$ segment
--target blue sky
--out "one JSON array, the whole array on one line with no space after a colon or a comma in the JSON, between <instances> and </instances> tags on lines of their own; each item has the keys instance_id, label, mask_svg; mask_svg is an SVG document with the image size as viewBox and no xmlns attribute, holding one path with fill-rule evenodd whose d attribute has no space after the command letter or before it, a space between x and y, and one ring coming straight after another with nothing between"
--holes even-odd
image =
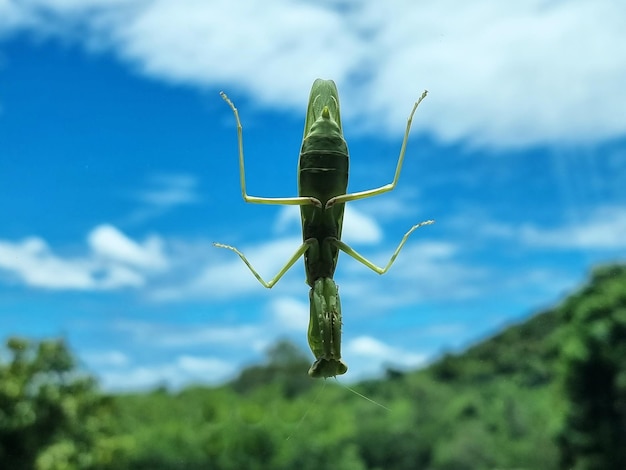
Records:
<instances>
[{"instance_id":1,"label":"blue sky","mask_svg":"<svg viewBox=\"0 0 626 470\"><path fill-rule=\"evenodd\" d=\"M176 387L192 382L219 383L263 358L263 351L278 339L289 338L307 350L308 294L301 261L271 290L263 289L234 254L211 246L214 240L239 247L267 279L273 276L301 242L298 209L244 204L239 187L235 121L218 92L224 89L238 106L243 124L249 194L264 196L295 196L295 172L309 90L314 78L332 78L338 83L346 138L351 152L351 192L387 184L392 178L408 114L424 88L430 93L416 113L402 176L395 192L347 205L343 239L376 263L384 265L407 228L431 217L437 222L414 233L391 270L381 277L346 256L341 255L337 274L344 314L343 356L350 368L346 381L377 375L385 365L409 368L465 346L558 301L583 282L594 263L624 261L626 249L626 97L622 84L626 71L626 33L621 24L626 8L617 2L531 1L514 4L483 0L459 6L459 2L416 2L296 1L257 2L145 0L0 0L0 336L65 337L86 367L97 375L106 389L139 389L165 383Z\"/></svg>"}]
</instances>

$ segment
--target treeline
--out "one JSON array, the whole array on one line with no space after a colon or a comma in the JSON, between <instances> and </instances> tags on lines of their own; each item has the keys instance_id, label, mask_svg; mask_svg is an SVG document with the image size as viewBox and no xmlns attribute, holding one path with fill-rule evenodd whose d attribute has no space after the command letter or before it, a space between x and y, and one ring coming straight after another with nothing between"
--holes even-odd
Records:
<instances>
[{"instance_id":1,"label":"treeline","mask_svg":"<svg viewBox=\"0 0 626 470\"><path fill-rule=\"evenodd\" d=\"M11 338L0 356L0 468L49 470L72 469L193 469L451 469L626 469L626 266L598 267L587 285L556 308L537 315L458 355L447 355L426 369L409 373L388 369L386 379L361 383L354 389L386 407L377 406L331 381L313 381L306 376L310 359L292 345L280 342L269 351L266 363L244 370L234 382L218 388L191 387L175 394L161 388L150 393L108 396L101 393L93 379L78 372L75 361L62 341L34 342Z\"/></svg>"}]
</instances>

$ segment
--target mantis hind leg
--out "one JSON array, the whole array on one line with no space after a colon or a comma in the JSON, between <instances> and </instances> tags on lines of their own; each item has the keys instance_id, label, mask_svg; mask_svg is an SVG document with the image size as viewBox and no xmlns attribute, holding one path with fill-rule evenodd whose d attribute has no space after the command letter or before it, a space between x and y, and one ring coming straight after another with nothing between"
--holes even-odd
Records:
<instances>
[{"instance_id":1,"label":"mantis hind leg","mask_svg":"<svg viewBox=\"0 0 626 470\"><path fill-rule=\"evenodd\" d=\"M392 265L411 234L417 229L425 225L429 225L435 222L432 220L428 220L415 225L408 230L405 234L385 267L383 268L376 265L353 249L345 243L335 238L327 239L339 249L359 262L381 275L386 273Z\"/></svg>"},{"instance_id":2,"label":"mantis hind leg","mask_svg":"<svg viewBox=\"0 0 626 470\"><path fill-rule=\"evenodd\" d=\"M275 198L252 196L248 195L246 189L246 184L244 160L243 139L243 134L242 127L237 108L224 92L220 92L221 97L223 98L233 111L237 125L238 146L239 156L240 182L243 199L248 203L283 205L313 205L321 208L322 204L318 199L311 197L299 197Z\"/></svg>"},{"instance_id":3,"label":"mantis hind leg","mask_svg":"<svg viewBox=\"0 0 626 470\"><path fill-rule=\"evenodd\" d=\"M309 239L304 242L296 251L293 255L273 278L269 281L265 281L243 254L235 247L218 243L212 243L215 247L228 249L236 253L245 264L260 283L267 288L272 288L296 262L307 250L318 243L316 239Z\"/></svg>"},{"instance_id":4,"label":"mantis hind leg","mask_svg":"<svg viewBox=\"0 0 626 470\"><path fill-rule=\"evenodd\" d=\"M409 116L398 160L394 177L391 183L379 187L374 189L353 193L340 195L328 200L325 207L327 209L334 205L334 204L347 202L371 197L391 191L396 187L402 168L413 117L419 105L426 96L428 91L424 91L421 96L415 104Z\"/></svg>"}]
</instances>

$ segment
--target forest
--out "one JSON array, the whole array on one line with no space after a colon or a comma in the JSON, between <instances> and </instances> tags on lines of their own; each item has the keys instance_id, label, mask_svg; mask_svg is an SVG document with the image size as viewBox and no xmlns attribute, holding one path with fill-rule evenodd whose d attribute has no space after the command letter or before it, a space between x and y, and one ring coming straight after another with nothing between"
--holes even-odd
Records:
<instances>
[{"instance_id":1,"label":"forest","mask_svg":"<svg viewBox=\"0 0 626 470\"><path fill-rule=\"evenodd\" d=\"M450 470L473 469L626 469L626 264L595 267L588 282L553 308L535 315L458 354L447 354L423 369L407 372L387 368L385 378L358 383L353 388L376 403L356 395L333 380L315 381L306 376L310 358L290 343L280 342L269 349L264 363L243 370L235 380L218 387L190 387L173 393L164 387L145 393L107 394L100 389L96 380L79 367L80 360L72 355L70 346L59 340L34 341L16 337L5 338L0 354L0 468L13 470L110 469L172 470L177 469L316 469L429 469Z\"/></svg>"}]
</instances>

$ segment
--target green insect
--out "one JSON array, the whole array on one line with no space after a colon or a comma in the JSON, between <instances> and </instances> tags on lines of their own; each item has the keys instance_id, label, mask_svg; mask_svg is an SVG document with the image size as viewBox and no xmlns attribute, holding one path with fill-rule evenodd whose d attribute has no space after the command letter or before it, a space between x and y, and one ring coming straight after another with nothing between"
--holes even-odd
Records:
<instances>
[{"instance_id":1,"label":"green insect","mask_svg":"<svg viewBox=\"0 0 626 470\"><path fill-rule=\"evenodd\" d=\"M349 159L348 149L342 130L338 93L335 83L331 80L316 79L310 94L298 167L298 197L274 198L249 196L246 191L242 129L237 109L229 98L222 92L221 96L230 106L237 122L240 180L243 199L249 203L288 205L300 205L303 243L274 277L267 283L239 250L231 246L213 243L217 247L233 250L247 266L260 283L267 288L273 287L300 257L304 256L306 281L310 288L310 321L308 331L308 342L316 360L307 373L312 377L317 378L341 375L347 371L347 366L341 358L341 337L342 317L338 287L333 279L340 250L379 274L386 273L413 231L422 226L434 222L430 220L413 226L405 234L385 267L381 268L362 256L341 240L345 202L371 197L393 190L399 179L413 116L419 104L426 96L426 90L415 104L409 116L393 181L386 185L370 190L347 194Z\"/></svg>"}]
</instances>

